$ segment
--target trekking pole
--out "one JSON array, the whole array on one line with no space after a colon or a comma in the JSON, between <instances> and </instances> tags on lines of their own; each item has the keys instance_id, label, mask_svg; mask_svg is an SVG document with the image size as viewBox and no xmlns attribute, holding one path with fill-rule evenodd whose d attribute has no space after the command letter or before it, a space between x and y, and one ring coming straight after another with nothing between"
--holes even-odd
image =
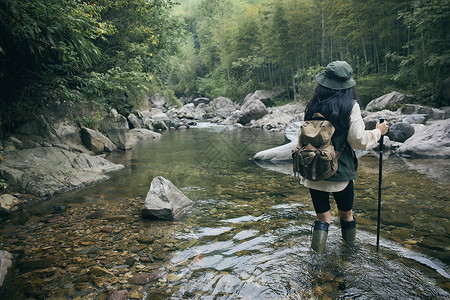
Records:
<instances>
[{"instance_id":1,"label":"trekking pole","mask_svg":"<svg viewBox=\"0 0 450 300\"><path fill-rule=\"evenodd\" d=\"M382 134L381 137L379 141L379 175L378 196L378 206L377 227L377 232L376 251L380 250L379 249L380 230L381 212L381 200L382 180L382 170L383 150L383 143L384 137ZM379 122L382 123L386 120L383 118L379 118Z\"/></svg>"}]
</instances>

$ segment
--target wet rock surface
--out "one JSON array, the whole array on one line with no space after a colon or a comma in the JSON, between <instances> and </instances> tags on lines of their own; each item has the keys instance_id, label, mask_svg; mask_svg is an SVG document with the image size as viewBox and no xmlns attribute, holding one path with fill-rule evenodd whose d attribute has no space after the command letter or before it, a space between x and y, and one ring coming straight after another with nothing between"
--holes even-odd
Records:
<instances>
[{"instance_id":1,"label":"wet rock surface","mask_svg":"<svg viewBox=\"0 0 450 300\"><path fill-rule=\"evenodd\" d=\"M92 156L82 153L76 153L53 147L42 147L33 149L26 149L5 154L5 160L0 166L0 174L17 192L28 193L41 197L46 197L73 189L100 182L109 178L105 173L116 170L123 169L122 165L112 163L101 156Z\"/></svg>"}]
</instances>

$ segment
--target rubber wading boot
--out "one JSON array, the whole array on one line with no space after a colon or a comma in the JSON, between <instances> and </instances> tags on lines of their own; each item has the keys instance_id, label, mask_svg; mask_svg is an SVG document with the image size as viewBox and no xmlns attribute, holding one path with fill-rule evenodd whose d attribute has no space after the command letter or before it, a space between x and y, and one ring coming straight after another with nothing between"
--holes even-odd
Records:
<instances>
[{"instance_id":1,"label":"rubber wading boot","mask_svg":"<svg viewBox=\"0 0 450 300\"><path fill-rule=\"evenodd\" d=\"M324 251L328 233L329 223L327 223L323 221L318 220L314 222L314 225L313 234L311 248L318 253L322 253Z\"/></svg>"},{"instance_id":2,"label":"rubber wading boot","mask_svg":"<svg viewBox=\"0 0 450 300\"><path fill-rule=\"evenodd\" d=\"M356 221L354 217L353 220L354 221L345 221L341 219L340 222L342 235L343 239L347 242L351 242L355 241L356 231Z\"/></svg>"}]
</instances>

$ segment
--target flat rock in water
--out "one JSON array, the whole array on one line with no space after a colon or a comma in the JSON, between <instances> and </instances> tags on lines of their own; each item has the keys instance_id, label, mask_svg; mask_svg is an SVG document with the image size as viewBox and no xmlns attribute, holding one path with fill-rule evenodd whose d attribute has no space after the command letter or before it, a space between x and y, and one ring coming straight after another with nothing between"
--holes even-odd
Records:
<instances>
[{"instance_id":1,"label":"flat rock in water","mask_svg":"<svg viewBox=\"0 0 450 300\"><path fill-rule=\"evenodd\" d=\"M40 197L45 197L102 181L110 178L104 173L121 169L123 165L115 164L110 162L101 156L91 156L87 154L70 152L59 148L51 147L40 147L42 148L28 149L6 153L4 159L0 167L0 175L7 180L8 184L19 192L31 194Z\"/></svg>"},{"instance_id":2,"label":"flat rock in water","mask_svg":"<svg viewBox=\"0 0 450 300\"><path fill-rule=\"evenodd\" d=\"M168 180L161 176L158 176L153 179L142 210L142 216L145 218L165 220L173 220L182 216L188 208L193 205L193 201L188 198L174 185Z\"/></svg>"}]
</instances>

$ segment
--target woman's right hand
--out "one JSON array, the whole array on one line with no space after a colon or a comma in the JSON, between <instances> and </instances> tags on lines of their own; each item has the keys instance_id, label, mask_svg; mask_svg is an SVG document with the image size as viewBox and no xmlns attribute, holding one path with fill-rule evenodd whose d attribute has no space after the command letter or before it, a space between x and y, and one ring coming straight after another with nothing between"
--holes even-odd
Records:
<instances>
[{"instance_id":1,"label":"woman's right hand","mask_svg":"<svg viewBox=\"0 0 450 300\"><path fill-rule=\"evenodd\" d=\"M389 128L387 123L386 121L382 123L377 122L379 123L376 124L376 129L380 130L381 134L384 135L387 133Z\"/></svg>"}]
</instances>

